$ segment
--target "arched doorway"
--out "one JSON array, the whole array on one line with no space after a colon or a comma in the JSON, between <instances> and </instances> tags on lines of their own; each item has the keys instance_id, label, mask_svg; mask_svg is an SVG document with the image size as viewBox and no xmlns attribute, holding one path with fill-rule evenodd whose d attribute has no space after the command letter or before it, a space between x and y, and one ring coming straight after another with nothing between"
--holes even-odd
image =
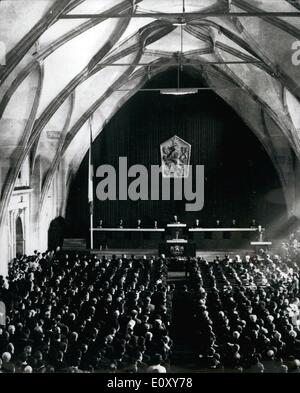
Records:
<instances>
[{"instance_id":1,"label":"arched doorway","mask_svg":"<svg viewBox=\"0 0 300 393\"><path fill-rule=\"evenodd\" d=\"M50 250L54 250L58 247L62 247L64 239L65 226L65 222L64 218L60 216L51 221L48 231L48 249Z\"/></svg>"},{"instance_id":2,"label":"arched doorway","mask_svg":"<svg viewBox=\"0 0 300 393\"><path fill-rule=\"evenodd\" d=\"M23 226L22 221L20 217L17 217L16 222L16 248L15 246L16 252L16 256L23 255L24 253L24 237Z\"/></svg>"}]
</instances>

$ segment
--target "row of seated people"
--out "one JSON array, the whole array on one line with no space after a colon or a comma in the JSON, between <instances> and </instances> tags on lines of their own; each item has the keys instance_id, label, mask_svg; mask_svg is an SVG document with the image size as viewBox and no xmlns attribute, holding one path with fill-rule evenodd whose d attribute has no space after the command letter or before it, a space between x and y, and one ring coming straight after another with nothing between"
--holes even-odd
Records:
<instances>
[{"instance_id":1,"label":"row of seated people","mask_svg":"<svg viewBox=\"0 0 300 393\"><path fill-rule=\"evenodd\" d=\"M169 335L170 325L181 321L186 342L190 339L194 353L193 359L199 369L247 371L298 371L300 366L299 315L299 269L292 259L283 260L277 256L271 259L268 255L231 261L227 258L210 263L195 258L187 260L188 282L182 289L166 284L167 274L166 261L160 258L140 259L134 257L109 260L105 258L70 256L62 254L47 253L18 259L11 265L8 279L0 278L0 297L7 306L7 324L0 328L0 339L1 369L5 372L34 372L65 371L69 372L90 371L164 372L169 369L172 350L172 341ZM171 320L173 298L175 293L177 320Z\"/></svg>"},{"instance_id":2,"label":"row of seated people","mask_svg":"<svg viewBox=\"0 0 300 393\"><path fill-rule=\"evenodd\" d=\"M196 219L191 226L196 228L202 226L210 228L213 227L227 228L236 227L250 227L257 228L260 226L254 218L251 222L246 221L242 222L238 222L236 219L230 220L224 220L216 219L215 221L202 223L200 219ZM123 219L120 219L115 228L156 228L159 226L164 227L167 223L162 224L157 222L159 221L154 221L152 225L147 219L146 222L141 220L142 219L137 219L134 223L130 222L125 223ZM105 222L103 220L99 220L97 228L107 228L112 226L110 225L105 225ZM175 224L181 224L176 215L169 222Z\"/></svg>"},{"instance_id":3,"label":"row of seated people","mask_svg":"<svg viewBox=\"0 0 300 393\"><path fill-rule=\"evenodd\" d=\"M0 372L91 372L95 371L116 372L167 372L172 343L168 333L169 324L168 293L166 282L167 273L164 262L160 259L141 260L133 257L115 258L110 259L75 255L71 258L68 254L48 252L43 254L37 253L33 256L15 259L11 266L7 278L0 277L0 298L6 305L7 313L5 326L0 326Z\"/></svg>"},{"instance_id":4,"label":"row of seated people","mask_svg":"<svg viewBox=\"0 0 300 393\"><path fill-rule=\"evenodd\" d=\"M264 254L259 257L247 257L243 260L230 261L227 257L223 260L218 259L211 263L199 259L190 260L188 265L189 279L181 294L182 308L186 310L186 323L194 327L191 335L195 352L195 360L200 368L222 371L264 372L300 372L299 283L299 266L290 260L288 262L278 256L271 259L269 255Z\"/></svg>"}]
</instances>

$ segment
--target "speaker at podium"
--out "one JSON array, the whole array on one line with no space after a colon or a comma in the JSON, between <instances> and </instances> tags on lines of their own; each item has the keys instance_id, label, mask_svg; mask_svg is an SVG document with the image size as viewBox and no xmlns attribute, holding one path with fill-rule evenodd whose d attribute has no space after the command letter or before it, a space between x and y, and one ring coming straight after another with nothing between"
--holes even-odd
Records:
<instances>
[{"instance_id":1,"label":"speaker at podium","mask_svg":"<svg viewBox=\"0 0 300 393\"><path fill-rule=\"evenodd\" d=\"M165 242L161 243L159 249L160 254L165 254L168 256L196 256L196 251L195 244L189 241L188 238L187 228L187 224L183 223L179 221L177 216L175 215L172 223L167 224L166 233L166 238Z\"/></svg>"},{"instance_id":2,"label":"speaker at podium","mask_svg":"<svg viewBox=\"0 0 300 393\"><path fill-rule=\"evenodd\" d=\"M167 225L167 238L175 240L176 239L186 239L187 237L187 225L183 223L182 223L178 220L178 216L175 215L173 218L173 222L168 224Z\"/></svg>"}]
</instances>

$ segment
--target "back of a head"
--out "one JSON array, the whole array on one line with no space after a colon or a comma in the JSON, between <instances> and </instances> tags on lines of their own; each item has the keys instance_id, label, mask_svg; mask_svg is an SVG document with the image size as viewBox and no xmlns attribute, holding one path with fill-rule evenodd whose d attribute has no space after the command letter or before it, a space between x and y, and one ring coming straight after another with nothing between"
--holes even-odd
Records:
<instances>
[{"instance_id":1,"label":"back of a head","mask_svg":"<svg viewBox=\"0 0 300 393\"><path fill-rule=\"evenodd\" d=\"M283 364L281 366L280 364L279 371L281 373L288 373L288 366Z\"/></svg>"},{"instance_id":2,"label":"back of a head","mask_svg":"<svg viewBox=\"0 0 300 393\"><path fill-rule=\"evenodd\" d=\"M24 373L32 373L33 370L31 366L27 365L29 366L26 366L24 369Z\"/></svg>"},{"instance_id":3,"label":"back of a head","mask_svg":"<svg viewBox=\"0 0 300 393\"><path fill-rule=\"evenodd\" d=\"M153 362L151 362L155 365L160 365L162 361L162 356L159 354L157 353L153 355Z\"/></svg>"},{"instance_id":4,"label":"back of a head","mask_svg":"<svg viewBox=\"0 0 300 393\"><path fill-rule=\"evenodd\" d=\"M3 363L7 363L10 362L11 358L11 354L8 352L4 352L2 355L2 359Z\"/></svg>"}]
</instances>

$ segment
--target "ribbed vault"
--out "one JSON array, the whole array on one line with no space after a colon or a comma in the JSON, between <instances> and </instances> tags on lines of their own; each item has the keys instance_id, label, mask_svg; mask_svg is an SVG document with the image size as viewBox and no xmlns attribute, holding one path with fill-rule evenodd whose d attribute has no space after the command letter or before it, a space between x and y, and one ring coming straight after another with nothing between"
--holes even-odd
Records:
<instances>
[{"instance_id":1,"label":"ribbed vault","mask_svg":"<svg viewBox=\"0 0 300 393\"><path fill-rule=\"evenodd\" d=\"M89 120L91 116L94 140L115 112L153 76L180 62L203 80L234 109L256 134L272 159L281 179L290 213L298 215L296 174L300 157L300 66L292 62L300 36L300 1L296 0L61 0L2 0L0 4L0 46L5 52L0 69L0 137L1 169L0 236L3 242L7 224L7 212L20 170L28 162L31 177L32 203L31 218L36 239L35 246L45 246L45 236L39 229L48 227L50 220L59 215L63 215L70 181L76 172L89 146Z\"/></svg>"}]
</instances>

